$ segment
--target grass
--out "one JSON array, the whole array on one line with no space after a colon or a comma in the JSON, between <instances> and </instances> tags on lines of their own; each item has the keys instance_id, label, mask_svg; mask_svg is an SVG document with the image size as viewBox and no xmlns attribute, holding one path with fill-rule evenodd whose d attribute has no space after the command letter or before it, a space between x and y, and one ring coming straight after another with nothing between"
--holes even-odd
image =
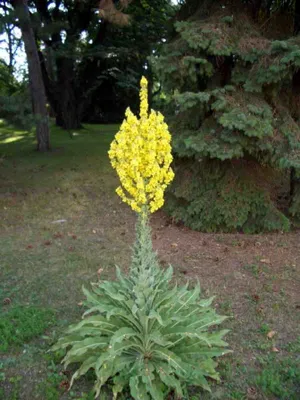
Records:
<instances>
[{"instance_id":1,"label":"grass","mask_svg":"<svg viewBox=\"0 0 300 400\"><path fill-rule=\"evenodd\" d=\"M46 154L40 154L34 151L35 140L32 134L14 130L3 123L0 126L0 155L1 185L0 200L1 226L0 307L10 321L10 307L24 307L28 310L54 310L58 321L53 330L54 336L82 314L82 308L79 304L82 299L81 285L97 280L97 272L100 267L104 269L103 276L114 276L114 265L129 258L128 245L131 241L130 229L134 222L131 214L124 220L122 216L124 212L117 197L114 193L117 182L113 175L106 155L111 141L118 127L110 125L102 126L89 126L73 134L73 139L65 132L52 126L51 133L52 151ZM0 384L5 388L5 400L11 400L20 389L25 399L32 391L37 399L51 399L49 381L46 390L39 387L40 380L47 381L47 362L41 358L40 351L45 352L50 346L48 341L48 347L32 351L31 343L25 353L21 353L16 361L14 354L15 350L6 349L5 356L0 355L5 360L6 380ZM16 340L23 349L30 335L28 327L23 329L26 324L25 314L21 332ZM35 321L33 316L32 321L37 330L31 333L35 337L43 333L41 321ZM11 356L13 361L7 365L7 358ZM10 329L5 318L6 330ZM17 382L13 382L16 377L21 379ZM59 397L65 391L59 390ZM38 370L44 371L40 377ZM10 304L4 305L7 298ZM53 383L55 393L57 385Z\"/></svg>"},{"instance_id":2,"label":"grass","mask_svg":"<svg viewBox=\"0 0 300 400\"><path fill-rule=\"evenodd\" d=\"M55 127L51 129L52 152L40 154L33 150L35 140L32 134L16 130L2 123L0 127L0 206L1 220L0 311L1 315L0 332L4 345L0 350L0 400L17 400L92 400L93 375L81 380L68 392L67 387L72 371L63 372L60 362L61 356L47 353L51 345L68 325L82 316L82 286L98 279L97 271L102 268L102 278L114 277L114 265L127 266L134 233L134 216L128 208L122 204L114 193L117 181L108 162L107 149L118 127L114 125L86 126L82 130L73 132L73 139L65 132ZM271 266L260 265L252 247L248 253L248 260L243 246L236 246L242 239L226 235L206 235L204 240L208 243L215 238L220 248L226 248L226 252L219 254L222 264L209 275L210 246L205 244L203 251L189 255L189 249L178 250L170 247L174 253L173 264L180 265L186 256L185 272L194 267L200 279L207 292L217 294L220 312L234 316L226 324L231 330L228 341L235 352L220 362L221 383L213 386L211 395L191 390L190 399L292 399L299 399L300 341L298 303L292 304L292 293L299 291L296 260L285 260L294 268L286 268L282 276ZM227 265L235 265L240 251L244 260L232 273L226 272L223 257L230 257ZM280 252L289 248L291 235L280 235L277 246ZM156 235L168 234L169 227L161 229L162 221L158 218ZM266 336L271 329L283 333L278 340L279 333L270 341ZM288 284L274 293L273 287L281 279ZM177 229L175 238L168 239L171 244L178 241L182 233ZM215 266L215 247L210 265ZM272 351L274 346L279 346L279 354ZM236 285L230 293L226 290L232 284ZM262 236L255 240L261 243L266 239ZM291 254L296 257L300 256L292 249ZM266 254L259 254L260 259L266 258ZM167 247L164 256L169 260ZM103 394L103 400L111 398ZM202 241L197 244L199 250Z\"/></svg>"},{"instance_id":3,"label":"grass","mask_svg":"<svg viewBox=\"0 0 300 400\"><path fill-rule=\"evenodd\" d=\"M52 129L52 141L53 151L48 154L39 154L33 151L34 140L32 136L8 142L1 145L2 163L1 167L2 183L2 194L0 201L2 215L1 224L2 263L1 270L3 278L0 283L0 293L2 298L11 298L12 303L42 304L46 307L53 306L68 317L80 314L80 308L73 308L80 300L80 292L82 283L96 277L100 265L105 264L108 271L118 261L124 257L125 246L118 246L120 242L124 243L122 222L117 226L122 210L118 210L119 202L114 193L116 181L112 175L106 155L109 145L117 126L105 126L93 127L81 131L72 139L63 131ZM111 242L120 249L115 258L111 257ZM5 126L5 136L11 131Z\"/></svg>"},{"instance_id":4,"label":"grass","mask_svg":"<svg viewBox=\"0 0 300 400\"><path fill-rule=\"evenodd\" d=\"M8 350L10 346L17 345L21 345L42 334L55 320L53 310L47 310L34 307L24 307L19 306L10 308L7 312L0 313L0 353Z\"/></svg>"},{"instance_id":5,"label":"grass","mask_svg":"<svg viewBox=\"0 0 300 400\"><path fill-rule=\"evenodd\" d=\"M261 370L260 373L256 375L254 382L267 396L276 396L276 398L283 399L295 400L299 399L300 392L299 388L300 374L299 362L289 357L284 358L280 360L273 356L268 356L260 361Z\"/></svg>"}]
</instances>

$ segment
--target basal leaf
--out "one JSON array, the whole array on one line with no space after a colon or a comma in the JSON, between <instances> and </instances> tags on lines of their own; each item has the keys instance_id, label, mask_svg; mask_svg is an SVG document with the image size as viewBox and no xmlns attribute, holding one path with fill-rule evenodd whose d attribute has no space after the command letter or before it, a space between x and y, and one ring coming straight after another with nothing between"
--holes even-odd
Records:
<instances>
[{"instance_id":1,"label":"basal leaf","mask_svg":"<svg viewBox=\"0 0 300 400\"><path fill-rule=\"evenodd\" d=\"M128 378L125 376L121 374L117 374L119 375L115 375L113 379L113 388L112 386L113 396L114 400L117 399L119 393L123 393L122 392L127 385L128 387Z\"/></svg>"},{"instance_id":2,"label":"basal leaf","mask_svg":"<svg viewBox=\"0 0 300 400\"><path fill-rule=\"evenodd\" d=\"M202 300L198 303L199 305L200 306L204 308L204 307L208 307L211 306L211 305L215 298L215 296L213 296L207 299L204 299Z\"/></svg>"},{"instance_id":3,"label":"basal leaf","mask_svg":"<svg viewBox=\"0 0 300 400\"><path fill-rule=\"evenodd\" d=\"M73 375L71 379L70 386L72 386L75 379L87 373L88 370L95 367L95 363L97 359L97 356L92 356L88 358L84 360L84 361L80 367Z\"/></svg>"},{"instance_id":4,"label":"basal leaf","mask_svg":"<svg viewBox=\"0 0 300 400\"><path fill-rule=\"evenodd\" d=\"M161 326L165 326L166 324L167 323L163 321L160 314L156 311L155 310L151 310L148 316L149 319L154 319L158 321L158 322Z\"/></svg>"},{"instance_id":5,"label":"basal leaf","mask_svg":"<svg viewBox=\"0 0 300 400\"><path fill-rule=\"evenodd\" d=\"M111 338L110 342L110 346L114 347L116 343L120 343L132 337L136 337L137 336L137 332L131 328L125 327L122 328L115 332Z\"/></svg>"},{"instance_id":6,"label":"basal leaf","mask_svg":"<svg viewBox=\"0 0 300 400\"><path fill-rule=\"evenodd\" d=\"M83 292L86 297L87 301L91 303L92 304L96 305L100 303L100 301L99 297L92 293L87 289L83 286L82 289Z\"/></svg>"},{"instance_id":7,"label":"basal leaf","mask_svg":"<svg viewBox=\"0 0 300 400\"><path fill-rule=\"evenodd\" d=\"M79 342L82 342L84 336L80 334L81 335L77 334L72 335L69 335L59 339L57 343L56 344L52 346L51 350L54 351L56 351L60 349L64 349L69 346Z\"/></svg>"},{"instance_id":8,"label":"basal leaf","mask_svg":"<svg viewBox=\"0 0 300 400\"><path fill-rule=\"evenodd\" d=\"M100 349L107 347L109 340L107 337L90 337L92 338L87 338L82 340L82 341L77 343L69 350L68 354L70 355L79 356L91 350Z\"/></svg>"},{"instance_id":9,"label":"basal leaf","mask_svg":"<svg viewBox=\"0 0 300 400\"><path fill-rule=\"evenodd\" d=\"M120 294L116 289L113 284L113 283L107 281L103 283L102 282L101 289L104 290L107 296L112 299L115 300L122 302L126 300L126 297Z\"/></svg>"},{"instance_id":10,"label":"basal leaf","mask_svg":"<svg viewBox=\"0 0 300 400\"><path fill-rule=\"evenodd\" d=\"M173 352L162 347L158 349L155 349L153 352L157 354L160 358L169 362L172 366L177 368L180 370L184 371L184 370L181 365L182 365L182 360Z\"/></svg>"},{"instance_id":11,"label":"basal leaf","mask_svg":"<svg viewBox=\"0 0 300 400\"><path fill-rule=\"evenodd\" d=\"M194 385L199 386L208 391L211 392L211 390L207 381L204 375L197 373L196 370L192 372L190 376L190 381L193 382Z\"/></svg>"},{"instance_id":12,"label":"basal leaf","mask_svg":"<svg viewBox=\"0 0 300 400\"><path fill-rule=\"evenodd\" d=\"M166 387L174 389L178 398L182 398L183 397L183 393L181 385L179 379L178 379L172 374L171 374L163 368L161 366L158 370L158 373L161 380L166 386Z\"/></svg>"},{"instance_id":13,"label":"basal leaf","mask_svg":"<svg viewBox=\"0 0 300 400\"><path fill-rule=\"evenodd\" d=\"M194 289L191 293L189 291L186 297L188 298L184 299L183 304L174 312L177 313L182 309L190 304L194 303L198 298L200 294L200 285L198 282L196 286Z\"/></svg>"},{"instance_id":14,"label":"basal leaf","mask_svg":"<svg viewBox=\"0 0 300 400\"><path fill-rule=\"evenodd\" d=\"M130 377L129 382L131 396L136 400L150 400L150 397L147 392L145 384L142 382L138 376L132 376L134 377Z\"/></svg>"},{"instance_id":15,"label":"basal leaf","mask_svg":"<svg viewBox=\"0 0 300 400\"><path fill-rule=\"evenodd\" d=\"M147 387L149 392L151 395L153 400L164 400L165 397L164 392L164 385L162 385L162 381L158 380L149 380L149 383L145 386Z\"/></svg>"},{"instance_id":16,"label":"basal leaf","mask_svg":"<svg viewBox=\"0 0 300 400\"><path fill-rule=\"evenodd\" d=\"M89 326L93 327L98 326L104 326L114 328L116 327L116 325L110 321L109 323L105 317L101 316L92 316L82 320L82 321L75 325L70 326L68 330L68 333L76 332L80 331L81 327L85 327Z\"/></svg>"}]
</instances>

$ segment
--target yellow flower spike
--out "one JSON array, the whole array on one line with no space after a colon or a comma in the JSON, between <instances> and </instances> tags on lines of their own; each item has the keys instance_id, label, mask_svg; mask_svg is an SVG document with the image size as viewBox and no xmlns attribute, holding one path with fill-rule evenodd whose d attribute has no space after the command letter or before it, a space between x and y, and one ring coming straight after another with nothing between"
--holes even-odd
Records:
<instances>
[{"instance_id":1,"label":"yellow flower spike","mask_svg":"<svg viewBox=\"0 0 300 400\"><path fill-rule=\"evenodd\" d=\"M146 78L144 77L142 77L140 84L141 85L140 96L140 117L143 118L147 119L148 117L148 107L149 109L148 100L148 82Z\"/></svg>"},{"instance_id":2,"label":"yellow flower spike","mask_svg":"<svg viewBox=\"0 0 300 400\"><path fill-rule=\"evenodd\" d=\"M142 214L146 210L154 212L160 208L164 202L164 192L167 186L174 178L174 174L170 166L173 159L171 153L171 136L162 114L154 111L148 112L148 84L147 80L144 76L141 80L140 101L140 116L139 120L128 107L126 111L125 118L110 147L109 156L112 166L116 171L119 177L121 185L117 188L116 192L124 202L131 206L134 211Z\"/></svg>"}]
</instances>

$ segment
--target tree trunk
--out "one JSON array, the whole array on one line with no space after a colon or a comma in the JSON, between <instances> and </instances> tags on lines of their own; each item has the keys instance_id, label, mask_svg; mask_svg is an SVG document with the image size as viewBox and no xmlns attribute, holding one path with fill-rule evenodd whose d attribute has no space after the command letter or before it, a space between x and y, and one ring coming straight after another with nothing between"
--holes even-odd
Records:
<instances>
[{"instance_id":1,"label":"tree trunk","mask_svg":"<svg viewBox=\"0 0 300 400\"><path fill-rule=\"evenodd\" d=\"M9 63L9 70L12 75L13 73L14 61L13 42L12 34L12 30L9 24L7 24L6 28L5 26L6 33L8 40L8 45Z\"/></svg>"},{"instance_id":2,"label":"tree trunk","mask_svg":"<svg viewBox=\"0 0 300 400\"><path fill-rule=\"evenodd\" d=\"M294 19L294 35L298 35L300 32L300 0L296 0L295 2Z\"/></svg>"},{"instance_id":3,"label":"tree trunk","mask_svg":"<svg viewBox=\"0 0 300 400\"><path fill-rule=\"evenodd\" d=\"M292 93L295 99L296 99L295 103L300 105L300 70L296 71L293 77L292 84ZM290 170L290 200L292 204L293 200L293 199L296 192L296 188L299 187L300 182L297 178L297 175L296 170L293 166ZM294 17L294 35L297 36L300 32L300 0L296 0L295 2ZM299 115L296 115L298 116L294 116L297 118L297 122L299 122Z\"/></svg>"},{"instance_id":4,"label":"tree trunk","mask_svg":"<svg viewBox=\"0 0 300 400\"><path fill-rule=\"evenodd\" d=\"M79 129L81 126L80 122L80 118L75 90L74 64L74 60L69 58L63 57L59 57L57 60L57 76L58 80L57 89L58 90L57 97L59 107L57 107L57 111L56 124L67 130L75 129Z\"/></svg>"},{"instance_id":5,"label":"tree trunk","mask_svg":"<svg viewBox=\"0 0 300 400\"><path fill-rule=\"evenodd\" d=\"M30 17L27 0L10 0L16 12L24 43L28 64L29 75L31 95L32 96L33 110L36 120L36 127L37 149L39 151L48 151L50 147L50 138L48 120L48 114L46 104L46 97L39 57L32 27L31 28Z\"/></svg>"}]
</instances>

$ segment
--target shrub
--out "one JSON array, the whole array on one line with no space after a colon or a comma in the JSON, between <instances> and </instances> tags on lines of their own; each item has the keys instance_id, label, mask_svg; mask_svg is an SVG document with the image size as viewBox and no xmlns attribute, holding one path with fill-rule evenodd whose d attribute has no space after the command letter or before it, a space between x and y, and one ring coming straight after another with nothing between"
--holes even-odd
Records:
<instances>
[{"instance_id":1,"label":"shrub","mask_svg":"<svg viewBox=\"0 0 300 400\"><path fill-rule=\"evenodd\" d=\"M220 231L227 232L241 231L245 233L255 233L263 231L282 230L287 232L290 228L290 220L276 208L272 200L276 193L270 193L266 188L270 188L276 181L278 193L282 190L280 184L282 180L280 173L275 172L266 167L252 170L252 163L246 168L241 161L233 165L225 162L221 163L217 161L207 163L203 161L199 163L185 160L179 163L177 159L175 170L175 179L166 196L166 210L174 220L182 222L193 229L201 231L214 232ZM261 176L264 181L262 185Z\"/></svg>"},{"instance_id":2,"label":"shrub","mask_svg":"<svg viewBox=\"0 0 300 400\"><path fill-rule=\"evenodd\" d=\"M10 69L3 60L0 60L0 118L6 119L9 123L21 128L30 129L34 125L34 121L32 113L32 107L27 81L19 82L17 81L12 74Z\"/></svg>"},{"instance_id":3,"label":"shrub","mask_svg":"<svg viewBox=\"0 0 300 400\"><path fill-rule=\"evenodd\" d=\"M31 129L34 124L34 118L32 112L30 97L26 91L19 91L9 96L0 95L0 117L4 119L9 123L19 128L26 129Z\"/></svg>"}]
</instances>

